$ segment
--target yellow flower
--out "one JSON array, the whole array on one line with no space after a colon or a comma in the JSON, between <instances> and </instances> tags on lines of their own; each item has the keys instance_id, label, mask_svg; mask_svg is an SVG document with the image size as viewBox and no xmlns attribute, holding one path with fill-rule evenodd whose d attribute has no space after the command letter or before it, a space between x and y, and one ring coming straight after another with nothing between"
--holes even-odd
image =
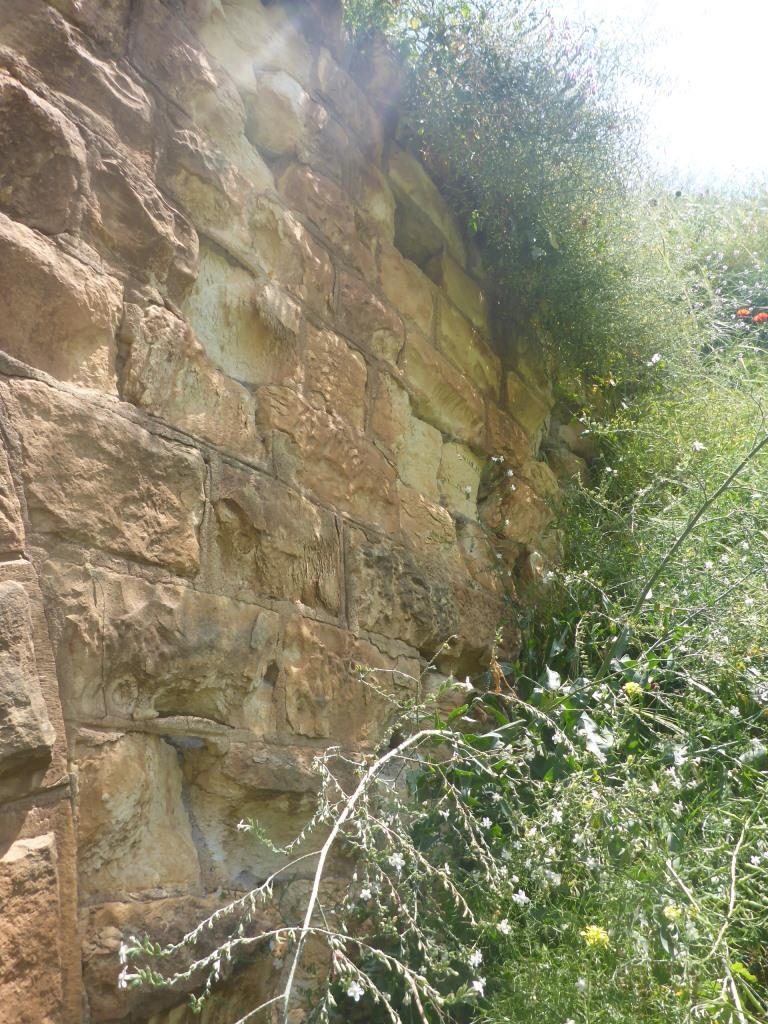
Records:
<instances>
[{"instance_id":1,"label":"yellow flower","mask_svg":"<svg viewBox=\"0 0 768 1024\"><path fill-rule=\"evenodd\" d=\"M631 700L641 696L643 692L643 688L637 683L633 681L630 681L624 684L623 689L626 694Z\"/></svg>"},{"instance_id":2,"label":"yellow flower","mask_svg":"<svg viewBox=\"0 0 768 1024\"><path fill-rule=\"evenodd\" d=\"M604 928L594 925L589 925L580 933L588 946L592 946L602 948L607 948L610 943L609 934Z\"/></svg>"},{"instance_id":3,"label":"yellow flower","mask_svg":"<svg viewBox=\"0 0 768 1024\"><path fill-rule=\"evenodd\" d=\"M675 923L681 920L683 913L682 908L675 904L669 904L662 911L664 917L669 921Z\"/></svg>"}]
</instances>

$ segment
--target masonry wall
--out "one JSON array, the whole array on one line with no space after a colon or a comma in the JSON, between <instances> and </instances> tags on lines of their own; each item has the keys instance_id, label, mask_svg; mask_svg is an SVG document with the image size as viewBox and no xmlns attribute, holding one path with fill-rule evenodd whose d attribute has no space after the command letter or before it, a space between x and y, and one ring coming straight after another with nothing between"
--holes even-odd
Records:
<instances>
[{"instance_id":1,"label":"masonry wall","mask_svg":"<svg viewBox=\"0 0 768 1024\"><path fill-rule=\"evenodd\" d=\"M397 670L390 685L405 688L447 639L436 673L478 674L487 668L495 631L514 611L518 580L539 570L557 478L536 453L552 398L536 358L491 338L480 262L422 165L394 142L386 69L373 68L367 93L345 71L334 4L263 4L256 0L0 0L0 905L0 1018L20 1024L191 1020L178 1001L117 992L117 948L126 929L175 936L228 895L249 889L275 866L275 857L234 829L241 816L260 817L278 841L288 839L311 813L315 783L308 765L330 742L365 750L387 737L388 706L360 683L355 664ZM223 1022L267 983L259 969L204 1019ZM307 883L294 872L273 913L293 917Z\"/></svg>"}]
</instances>

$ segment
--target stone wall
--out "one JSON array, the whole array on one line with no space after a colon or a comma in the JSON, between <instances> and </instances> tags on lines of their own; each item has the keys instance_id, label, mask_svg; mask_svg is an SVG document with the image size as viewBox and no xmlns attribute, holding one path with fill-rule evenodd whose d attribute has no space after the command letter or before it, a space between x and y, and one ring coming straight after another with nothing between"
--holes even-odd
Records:
<instances>
[{"instance_id":1,"label":"stone wall","mask_svg":"<svg viewBox=\"0 0 768 1024\"><path fill-rule=\"evenodd\" d=\"M553 400L531 355L491 341L480 262L421 163L394 142L384 93L363 92L344 69L334 4L268 4L252 0L0 0L0 903L0 1018L20 1024L188 1020L185 1010L116 990L118 945L125 929L176 935L224 897L264 878L276 860L233 827L242 816L258 816L282 841L312 813L312 756L334 741L361 750L385 737L389 712L352 670L358 663L417 675L443 642L439 672L478 673L487 667L495 631L514 602L519 575L536 571L557 480L535 451ZM306 885L295 871L278 911L289 918Z\"/></svg>"}]
</instances>

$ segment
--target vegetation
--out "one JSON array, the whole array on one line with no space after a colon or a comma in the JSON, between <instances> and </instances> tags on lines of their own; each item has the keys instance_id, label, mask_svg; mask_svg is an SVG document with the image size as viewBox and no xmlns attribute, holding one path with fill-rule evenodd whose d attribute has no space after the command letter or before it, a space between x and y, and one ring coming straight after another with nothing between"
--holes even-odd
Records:
<instances>
[{"instance_id":1,"label":"vegetation","mask_svg":"<svg viewBox=\"0 0 768 1024\"><path fill-rule=\"evenodd\" d=\"M400 714L401 745L368 760L331 751L315 765L324 785L314 825L324 826L317 872L303 923L263 933L254 924L258 901L271 895L273 878L167 950L137 939L125 944L122 984L200 982L202 1007L217 981L261 944L281 949L287 969L274 999L241 1020L276 1010L281 1021L301 1002L296 973L310 942L326 945L332 978L313 1014L318 1021L480 1024L762 1024L768 1017L768 362L768 195L676 197L643 183L616 90L616 59L588 36L570 37L534 4L489 5L451 0L352 0L349 19L361 47L383 31L409 67L409 131L479 236L502 302L504 293L525 299L524 314L547 328L557 358L580 370L569 397L600 448L593 484L570 492L558 520L567 542L565 562L542 584L517 663L501 665L503 686L481 680L453 682L454 711L440 712L445 700L412 702ZM339 844L357 857L356 874L340 902L324 894L325 859ZM199 946L228 918L238 926L212 953ZM241 823L264 841L255 822Z\"/></svg>"}]
</instances>

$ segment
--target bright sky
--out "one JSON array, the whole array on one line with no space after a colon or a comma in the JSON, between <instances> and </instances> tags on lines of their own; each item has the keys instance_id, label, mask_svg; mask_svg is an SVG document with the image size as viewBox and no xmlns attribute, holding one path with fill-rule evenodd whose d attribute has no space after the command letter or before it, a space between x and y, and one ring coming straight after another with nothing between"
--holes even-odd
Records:
<instances>
[{"instance_id":1,"label":"bright sky","mask_svg":"<svg viewBox=\"0 0 768 1024\"><path fill-rule=\"evenodd\" d=\"M768 180L768 2L761 0L552 0L552 9L573 17L580 12L592 23L603 22L603 31L616 32L622 39L637 40L636 53L651 73L665 79L661 94L646 93L641 100L648 114L649 143L652 155L666 177L679 178L680 182L742 184L756 178Z\"/></svg>"}]
</instances>

